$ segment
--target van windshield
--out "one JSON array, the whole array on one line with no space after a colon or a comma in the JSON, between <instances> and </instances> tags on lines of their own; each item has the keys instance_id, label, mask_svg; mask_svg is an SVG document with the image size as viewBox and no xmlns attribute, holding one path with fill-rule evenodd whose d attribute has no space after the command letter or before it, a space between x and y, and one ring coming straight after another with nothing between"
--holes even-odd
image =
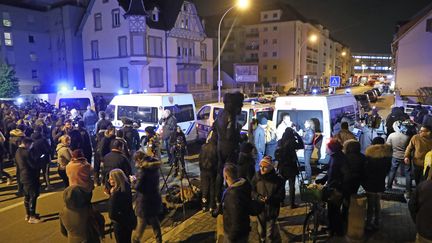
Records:
<instances>
[{"instance_id":1,"label":"van windshield","mask_svg":"<svg viewBox=\"0 0 432 243\"><path fill-rule=\"evenodd\" d=\"M247 122L247 111L241 111L241 114L237 116L237 120L239 124L243 127ZM213 113L213 117L215 121L217 117L219 113L219 112L223 110L223 108L214 108Z\"/></svg>"},{"instance_id":2,"label":"van windshield","mask_svg":"<svg viewBox=\"0 0 432 243\"><path fill-rule=\"evenodd\" d=\"M88 105L90 105L90 99L86 98L63 98L59 99L59 108L65 108L68 110L74 109L79 110L86 110Z\"/></svg>"},{"instance_id":3,"label":"van windshield","mask_svg":"<svg viewBox=\"0 0 432 243\"><path fill-rule=\"evenodd\" d=\"M142 123L157 123L158 121L158 115L157 117L158 111L156 107L148 107L126 106L118 106L117 117L118 120L122 120L122 118L128 118L134 121L136 121Z\"/></svg>"},{"instance_id":4,"label":"van windshield","mask_svg":"<svg viewBox=\"0 0 432 243\"><path fill-rule=\"evenodd\" d=\"M285 115L289 115L291 120L295 126L297 131L301 129L305 131L304 124L307 119L308 120L312 120L316 126L315 129L316 132L320 132L324 130L322 126L323 122L323 115L322 111L318 110L279 110L277 114L277 125L278 127L282 120ZM319 131L318 129L319 126Z\"/></svg>"},{"instance_id":5,"label":"van windshield","mask_svg":"<svg viewBox=\"0 0 432 243\"><path fill-rule=\"evenodd\" d=\"M174 106L167 106L164 108L171 111L171 112L175 117L178 123L183 122L192 121L196 120L194 118L194 110L192 105L176 105Z\"/></svg>"}]
</instances>

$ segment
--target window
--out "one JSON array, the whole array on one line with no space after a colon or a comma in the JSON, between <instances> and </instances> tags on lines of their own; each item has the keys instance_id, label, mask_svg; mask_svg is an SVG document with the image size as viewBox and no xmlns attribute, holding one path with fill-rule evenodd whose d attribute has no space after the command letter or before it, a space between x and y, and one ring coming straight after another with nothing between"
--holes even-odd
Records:
<instances>
[{"instance_id":1,"label":"window","mask_svg":"<svg viewBox=\"0 0 432 243\"><path fill-rule=\"evenodd\" d=\"M161 67L149 67L149 84L150 88L155 88L164 87L163 78L163 68Z\"/></svg>"},{"instance_id":2,"label":"window","mask_svg":"<svg viewBox=\"0 0 432 243\"><path fill-rule=\"evenodd\" d=\"M264 83L267 83L268 82L268 78L266 77L264 77L263 80Z\"/></svg>"},{"instance_id":3,"label":"window","mask_svg":"<svg viewBox=\"0 0 432 243\"><path fill-rule=\"evenodd\" d=\"M94 15L94 21L95 27L95 31L99 31L102 30L102 17L101 13L98 13Z\"/></svg>"},{"instance_id":4,"label":"window","mask_svg":"<svg viewBox=\"0 0 432 243\"><path fill-rule=\"evenodd\" d=\"M277 70L277 65L273 65L273 70Z\"/></svg>"},{"instance_id":5,"label":"window","mask_svg":"<svg viewBox=\"0 0 432 243\"><path fill-rule=\"evenodd\" d=\"M12 25L12 24L9 12L3 12L3 26L7 27L11 27Z\"/></svg>"},{"instance_id":6,"label":"window","mask_svg":"<svg viewBox=\"0 0 432 243\"><path fill-rule=\"evenodd\" d=\"M132 55L138 56L142 56L146 54L145 42L145 38L144 34L136 32L132 33L131 32L131 37L132 41L131 46L132 51Z\"/></svg>"},{"instance_id":7,"label":"window","mask_svg":"<svg viewBox=\"0 0 432 243\"><path fill-rule=\"evenodd\" d=\"M93 84L94 88L99 88L101 87L100 76L100 69L97 68L92 70L93 74Z\"/></svg>"},{"instance_id":8,"label":"window","mask_svg":"<svg viewBox=\"0 0 432 243\"><path fill-rule=\"evenodd\" d=\"M263 52L263 57L267 57L267 52Z\"/></svg>"},{"instance_id":9,"label":"window","mask_svg":"<svg viewBox=\"0 0 432 243\"><path fill-rule=\"evenodd\" d=\"M9 32L4 32L4 41L6 46L13 46L12 34Z\"/></svg>"},{"instance_id":10,"label":"window","mask_svg":"<svg viewBox=\"0 0 432 243\"><path fill-rule=\"evenodd\" d=\"M118 120L122 120L124 118L128 118L132 120L137 121L141 123L157 123L158 121L158 109L155 107L147 107L127 106L118 106L117 117Z\"/></svg>"},{"instance_id":11,"label":"window","mask_svg":"<svg viewBox=\"0 0 432 243\"><path fill-rule=\"evenodd\" d=\"M267 70L267 65L263 65L263 70Z\"/></svg>"},{"instance_id":12,"label":"window","mask_svg":"<svg viewBox=\"0 0 432 243\"><path fill-rule=\"evenodd\" d=\"M273 31L277 31L278 29L278 27L277 26L273 26Z\"/></svg>"},{"instance_id":13,"label":"window","mask_svg":"<svg viewBox=\"0 0 432 243\"><path fill-rule=\"evenodd\" d=\"M272 56L275 57L277 57L277 52L272 52Z\"/></svg>"},{"instance_id":14,"label":"window","mask_svg":"<svg viewBox=\"0 0 432 243\"><path fill-rule=\"evenodd\" d=\"M265 13L263 16L263 19L267 19L268 17L267 13L266 15Z\"/></svg>"},{"instance_id":15,"label":"window","mask_svg":"<svg viewBox=\"0 0 432 243\"><path fill-rule=\"evenodd\" d=\"M30 55L30 60L34 62L37 61L37 55L35 53L31 52Z\"/></svg>"},{"instance_id":16,"label":"window","mask_svg":"<svg viewBox=\"0 0 432 243\"><path fill-rule=\"evenodd\" d=\"M432 33L432 17L431 19L427 19L426 22L426 32L428 32Z\"/></svg>"},{"instance_id":17,"label":"window","mask_svg":"<svg viewBox=\"0 0 432 243\"><path fill-rule=\"evenodd\" d=\"M207 69L201 69L201 83L204 84L208 84L207 75Z\"/></svg>"},{"instance_id":18,"label":"window","mask_svg":"<svg viewBox=\"0 0 432 243\"><path fill-rule=\"evenodd\" d=\"M30 35L29 34L28 39L29 43L34 43L34 36Z\"/></svg>"},{"instance_id":19,"label":"window","mask_svg":"<svg viewBox=\"0 0 432 243\"><path fill-rule=\"evenodd\" d=\"M272 42L273 44L277 44L277 39L273 39Z\"/></svg>"},{"instance_id":20,"label":"window","mask_svg":"<svg viewBox=\"0 0 432 243\"><path fill-rule=\"evenodd\" d=\"M187 18L185 21L185 28L188 29L189 27L189 22Z\"/></svg>"},{"instance_id":21,"label":"window","mask_svg":"<svg viewBox=\"0 0 432 243\"><path fill-rule=\"evenodd\" d=\"M197 115L197 120L205 120L209 119L210 113L211 111L211 107L209 106L205 106L201 108Z\"/></svg>"},{"instance_id":22,"label":"window","mask_svg":"<svg viewBox=\"0 0 432 243\"><path fill-rule=\"evenodd\" d=\"M182 70L178 70L178 83L181 84L195 84L195 70L192 70L184 69Z\"/></svg>"},{"instance_id":23,"label":"window","mask_svg":"<svg viewBox=\"0 0 432 243\"><path fill-rule=\"evenodd\" d=\"M305 130L304 125L305 121L310 119L314 121L314 120L318 120L319 121L315 123L319 125L316 128L319 126L319 130L323 132L323 126L322 128L323 120L323 112L319 110L279 110L277 114L277 123L275 124L280 124L284 115L289 114L290 118L293 123L298 125L297 129L301 129Z\"/></svg>"},{"instance_id":24,"label":"window","mask_svg":"<svg viewBox=\"0 0 432 243\"><path fill-rule=\"evenodd\" d=\"M330 119L332 134L333 136L339 132L340 130L340 125L342 118L347 118L349 122L350 125L352 125L356 119L356 112L353 105L350 106L348 106L337 108L330 110Z\"/></svg>"},{"instance_id":25,"label":"window","mask_svg":"<svg viewBox=\"0 0 432 243\"><path fill-rule=\"evenodd\" d=\"M120 77L121 87L123 88L127 88L129 87L128 72L128 68L126 67L120 67Z\"/></svg>"},{"instance_id":26,"label":"window","mask_svg":"<svg viewBox=\"0 0 432 243\"><path fill-rule=\"evenodd\" d=\"M32 79L37 79L38 77L37 70L31 70L32 75Z\"/></svg>"},{"instance_id":27,"label":"window","mask_svg":"<svg viewBox=\"0 0 432 243\"><path fill-rule=\"evenodd\" d=\"M115 28L120 26L120 11L119 9L115 9L113 10L112 11L112 27Z\"/></svg>"},{"instance_id":28,"label":"window","mask_svg":"<svg viewBox=\"0 0 432 243\"><path fill-rule=\"evenodd\" d=\"M277 77L272 77L272 82L275 83L277 82Z\"/></svg>"},{"instance_id":29,"label":"window","mask_svg":"<svg viewBox=\"0 0 432 243\"><path fill-rule=\"evenodd\" d=\"M90 99L88 98L61 98L63 99L59 99L59 108L65 108L69 110L72 109L76 109L81 111L85 111L86 110L88 105L90 105Z\"/></svg>"},{"instance_id":30,"label":"window","mask_svg":"<svg viewBox=\"0 0 432 243\"><path fill-rule=\"evenodd\" d=\"M175 117L178 123L192 121L195 119L193 106L191 105L176 105L174 106L165 106L164 109L167 109L171 111L171 115L172 113Z\"/></svg>"},{"instance_id":31,"label":"window","mask_svg":"<svg viewBox=\"0 0 432 243\"><path fill-rule=\"evenodd\" d=\"M206 56L207 52L207 45L205 44L201 44L200 47L200 55L202 60L207 60L207 54Z\"/></svg>"},{"instance_id":32,"label":"window","mask_svg":"<svg viewBox=\"0 0 432 243\"><path fill-rule=\"evenodd\" d=\"M127 56L127 37L125 36L120 36L118 39L119 51L119 55L120 57L124 57Z\"/></svg>"},{"instance_id":33,"label":"window","mask_svg":"<svg viewBox=\"0 0 432 243\"><path fill-rule=\"evenodd\" d=\"M156 56L161 57L162 55L162 38L159 37L149 36L149 55L152 56Z\"/></svg>"},{"instance_id":34,"label":"window","mask_svg":"<svg viewBox=\"0 0 432 243\"><path fill-rule=\"evenodd\" d=\"M264 27L263 30L265 32L269 31L268 30L268 27Z\"/></svg>"},{"instance_id":35,"label":"window","mask_svg":"<svg viewBox=\"0 0 432 243\"><path fill-rule=\"evenodd\" d=\"M277 18L278 17L278 13L273 13L273 18Z\"/></svg>"},{"instance_id":36,"label":"window","mask_svg":"<svg viewBox=\"0 0 432 243\"><path fill-rule=\"evenodd\" d=\"M266 39L265 40L264 38L263 43L265 46L268 42L268 40Z\"/></svg>"},{"instance_id":37,"label":"window","mask_svg":"<svg viewBox=\"0 0 432 243\"><path fill-rule=\"evenodd\" d=\"M98 42L97 40L93 40L92 42L91 40L91 55L92 59L98 59L99 57L98 46Z\"/></svg>"}]
</instances>

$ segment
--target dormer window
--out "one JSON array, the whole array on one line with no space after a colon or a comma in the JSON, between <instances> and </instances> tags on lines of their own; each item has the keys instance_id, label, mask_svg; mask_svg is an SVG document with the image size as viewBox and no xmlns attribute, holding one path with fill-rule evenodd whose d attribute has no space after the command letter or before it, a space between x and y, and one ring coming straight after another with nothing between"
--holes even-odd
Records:
<instances>
[{"instance_id":1,"label":"dormer window","mask_svg":"<svg viewBox=\"0 0 432 243\"><path fill-rule=\"evenodd\" d=\"M158 22L159 20L159 12L160 12L158 8L157 9L156 5L152 11L152 19L154 22Z\"/></svg>"},{"instance_id":2,"label":"dormer window","mask_svg":"<svg viewBox=\"0 0 432 243\"><path fill-rule=\"evenodd\" d=\"M183 6L183 11L186 12L187 12L187 5L185 3Z\"/></svg>"}]
</instances>

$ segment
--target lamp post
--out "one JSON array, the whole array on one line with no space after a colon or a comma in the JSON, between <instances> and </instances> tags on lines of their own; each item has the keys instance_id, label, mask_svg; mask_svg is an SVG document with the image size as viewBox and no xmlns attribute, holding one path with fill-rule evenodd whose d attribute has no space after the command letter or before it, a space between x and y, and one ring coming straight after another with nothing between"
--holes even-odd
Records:
<instances>
[{"instance_id":1,"label":"lamp post","mask_svg":"<svg viewBox=\"0 0 432 243\"><path fill-rule=\"evenodd\" d=\"M225 12L222 16L219 22L218 29L218 78L217 82L218 90L218 102L221 102L221 88L222 84L221 75L221 63L220 59L222 50L221 49L221 25L224 18L232 9L237 8L241 10L243 10L249 7L249 0L238 0L237 3L225 11Z\"/></svg>"},{"instance_id":2,"label":"lamp post","mask_svg":"<svg viewBox=\"0 0 432 243\"><path fill-rule=\"evenodd\" d=\"M295 77L295 80L297 80L297 78L300 74L301 68L301 52L303 48L309 40L311 43L315 43L317 41L318 37L317 35L313 34L312 34L302 43L299 49L298 58L298 63L299 67L298 68L298 72ZM298 82L296 82L296 86L294 87L298 88Z\"/></svg>"}]
</instances>

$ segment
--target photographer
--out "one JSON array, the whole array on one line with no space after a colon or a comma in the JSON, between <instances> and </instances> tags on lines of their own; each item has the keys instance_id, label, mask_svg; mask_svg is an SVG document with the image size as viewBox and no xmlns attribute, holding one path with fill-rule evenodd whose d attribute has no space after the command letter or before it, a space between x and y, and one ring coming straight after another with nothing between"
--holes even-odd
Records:
<instances>
[{"instance_id":1,"label":"photographer","mask_svg":"<svg viewBox=\"0 0 432 243\"><path fill-rule=\"evenodd\" d=\"M185 165L184 156L186 155L187 149L186 139L185 135L179 126L177 126L175 135L170 137L170 143L171 145L170 150L173 157L173 162L172 162L175 168L175 172L174 174L175 178L178 174L179 170L179 162L181 163L180 176L182 179L184 175L183 172L185 172Z\"/></svg>"}]
</instances>

